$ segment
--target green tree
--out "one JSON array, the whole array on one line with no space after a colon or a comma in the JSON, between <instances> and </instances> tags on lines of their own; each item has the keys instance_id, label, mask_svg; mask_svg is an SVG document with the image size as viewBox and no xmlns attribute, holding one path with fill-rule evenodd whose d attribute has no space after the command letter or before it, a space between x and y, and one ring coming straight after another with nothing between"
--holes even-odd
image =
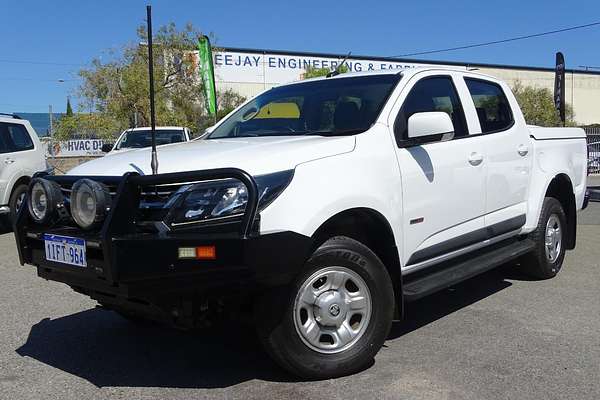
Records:
<instances>
[{"instance_id":1,"label":"green tree","mask_svg":"<svg viewBox=\"0 0 600 400\"><path fill-rule=\"evenodd\" d=\"M236 92L231 89L226 90L217 92L217 120L220 120L240 105L246 101L245 97ZM202 128L205 128L211 126L215 123L214 117L205 113L200 120L200 124ZM201 129L196 133L201 134L203 129Z\"/></svg>"},{"instance_id":2,"label":"green tree","mask_svg":"<svg viewBox=\"0 0 600 400\"><path fill-rule=\"evenodd\" d=\"M525 86L518 80L513 86L512 90L521 108L525 119L528 124L550 127L555 126L563 126L559 115L555 108L553 96L552 92L547 88L541 88L529 86ZM572 106L566 103L566 125L574 125L574 114Z\"/></svg>"},{"instance_id":3,"label":"green tree","mask_svg":"<svg viewBox=\"0 0 600 400\"><path fill-rule=\"evenodd\" d=\"M233 110L246 101L246 98L238 93L230 89L218 93L217 96L218 107L217 109L218 119L222 118L228 114Z\"/></svg>"},{"instance_id":4,"label":"green tree","mask_svg":"<svg viewBox=\"0 0 600 400\"><path fill-rule=\"evenodd\" d=\"M325 76L332 71L331 69L327 68L315 68L309 65L306 69L305 73L303 75L303 79L306 79L320 77ZM349 71L349 70L346 64L343 64L342 66L337 69L341 73L345 73Z\"/></svg>"},{"instance_id":5,"label":"green tree","mask_svg":"<svg viewBox=\"0 0 600 400\"><path fill-rule=\"evenodd\" d=\"M117 134L125 128L134 126L134 121L140 126L148 126L150 123L147 46L143 44L147 38L146 27L142 25L137 30L138 40L116 51L110 52L107 57L93 59L90 66L79 71L82 82L77 91L81 111L87 111L92 114L76 114L62 119L57 129L61 134L90 132L94 130L93 124L97 123L98 135ZM154 36L154 68L156 121L157 125L171 125L186 126L194 130L201 129L203 113L202 85L194 52L200 32L189 23L180 31L174 23L159 27Z\"/></svg>"},{"instance_id":6,"label":"green tree","mask_svg":"<svg viewBox=\"0 0 600 400\"><path fill-rule=\"evenodd\" d=\"M66 112L66 117L71 117L73 116L73 112L69 97L67 97Z\"/></svg>"},{"instance_id":7,"label":"green tree","mask_svg":"<svg viewBox=\"0 0 600 400\"><path fill-rule=\"evenodd\" d=\"M119 122L106 113L76 113L71 116L64 115L58 122L53 134L53 138L57 140L67 140L73 138L81 138L98 137L106 139L112 139L120 133L122 128Z\"/></svg>"}]
</instances>

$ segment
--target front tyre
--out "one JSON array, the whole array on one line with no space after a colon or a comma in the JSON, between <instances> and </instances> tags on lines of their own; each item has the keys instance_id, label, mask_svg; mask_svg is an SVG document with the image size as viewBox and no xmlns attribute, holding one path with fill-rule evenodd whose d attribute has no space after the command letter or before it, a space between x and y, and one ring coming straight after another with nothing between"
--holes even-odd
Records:
<instances>
[{"instance_id":1,"label":"front tyre","mask_svg":"<svg viewBox=\"0 0 600 400\"><path fill-rule=\"evenodd\" d=\"M258 333L266 349L276 362L295 375L311 379L325 379L354 373L368 366L385 341L391 325L394 307L394 294L391 280L385 267L376 255L364 245L348 237L334 237L317 249L306 264L305 268L292 285L292 290L270 292L258 300L255 309L255 318ZM282 304L281 308L277 312L277 304Z\"/></svg>"},{"instance_id":2,"label":"front tyre","mask_svg":"<svg viewBox=\"0 0 600 400\"><path fill-rule=\"evenodd\" d=\"M553 277L560 271L565 255L565 236L567 225L566 216L561 204L557 199L547 196L544 200L540 217L536 230L530 234L530 238L535 242L535 246L534 250L523 258L521 265L525 273L537 279L548 279Z\"/></svg>"},{"instance_id":3,"label":"front tyre","mask_svg":"<svg viewBox=\"0 0 600 400\"><path fill-rule=\"evenodd\" d=\"M11 224L15 222L18 213L20 209L23 205L25 196L28 189L28 186L24 184L20 184L15 187L11 194L9 201L10 217L10 222Z\"/></svg>"}]
</instances>

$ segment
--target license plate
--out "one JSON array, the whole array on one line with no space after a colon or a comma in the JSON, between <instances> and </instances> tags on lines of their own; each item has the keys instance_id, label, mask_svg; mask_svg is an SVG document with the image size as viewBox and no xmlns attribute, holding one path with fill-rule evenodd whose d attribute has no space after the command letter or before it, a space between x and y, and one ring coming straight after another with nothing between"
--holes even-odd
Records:
<instances>
[{"instance_id":1,"label":"license plate","mask_svg":"<svg viewBox=\"0 0 600 400\"><path fill-rule=\"evenodd\" d=\"M58 235L44 234L45 250L46 260L81 267L87 267L86 254L86 243L84 239Z\"/></svg>"}]
</instances>

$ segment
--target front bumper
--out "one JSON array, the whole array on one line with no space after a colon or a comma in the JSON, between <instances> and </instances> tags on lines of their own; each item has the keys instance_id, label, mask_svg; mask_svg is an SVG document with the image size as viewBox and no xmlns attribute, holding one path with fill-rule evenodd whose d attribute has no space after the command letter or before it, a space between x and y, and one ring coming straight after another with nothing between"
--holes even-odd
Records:
<instances>
[{"instance_id":1,"label":"front bumper","mask_svg":"<svg viewBox=\"0 0 600 400\"><path fill-rule=\"evenodd\" d=\"M308 237L292 232L283 232L264 235L255 235L245 238L232 234L167 235L163 237L147 234L111 238L110 249L104 249L94 238L70 229L58 229L42 232L28 231L20 241L19 248L23 263L37 266L39 276L71 285L150 301L161 295L205 292L226 287L252 288L285 285L293 279L310 254L312 242ZM87 242L87 267L70 266L46 260L44 248L43 233L85 238ZM213 244L216 248L217 260L178 259L179 247L193 247ZM105 258L104 254L110 254L110 259Z\"/></svg>"},{"instance_id":2,"label":"front bumper","mask_svg":"<svg viewBox=\"0 0 600 400\"><path fill-rule=\"evenodd\" d=\"M176 174L167 174L143 177L136 175L125 175L120 181L116 178L96 178L118 180L118 185L110 211L102 227L96 232L87 232L67 224L60 226L39 226L30 219L26 206L20 210L15 226L15 235L21 263L37 266L39 277L68 284L76 290L99 300L103 303L137 301L149 304L163 303L166 298L178 299L257 289L288 284L296 275L311 253L312 239L293 232L283 232L260 235L258 230L256 185L251 177L242 171L229 169ZM249 197L245 215L236 230L208 233L201 228L179 232L175 231L143 232L136 228L134 213L143 185L196 180L218 179L224 176L238 178L248 186ZM86 239L87 268L71 266L46 260L43 233ZM216 246L216 260L178 259L179 247L194 247L206 245ZM77 177L47 177L60 183L68 180L75 181Z\"/></svg>"}]
</instances>

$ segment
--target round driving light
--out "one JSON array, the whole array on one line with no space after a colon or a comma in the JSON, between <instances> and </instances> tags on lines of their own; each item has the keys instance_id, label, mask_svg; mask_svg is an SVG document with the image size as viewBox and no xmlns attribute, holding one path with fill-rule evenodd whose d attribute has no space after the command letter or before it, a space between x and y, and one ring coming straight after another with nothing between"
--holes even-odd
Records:
<instances>
[{"instance_id":1,"label":"round driving light","mask_svg":"<svg viewBox=\"0 0 600 400\"><path fill-rule=\"evenodd\" d=\"M56 209L59 204L63 204L64 200L60 187L57 183L41 178L34 178L30 185L28 196L28 205L29 213L33 220L38 223L47 223L56 213Z\"/></svg>"},{"instance_id":2,"label":"round driving light","mask_svg":"<svg viewBox=\"0 0 600 400\"><path fill-rule=\"evenodd\" d=\"M90 229L102 222L106 215L111 202L110 193L107 187L101 183L88 179L80 179L73 185L71 195L71 214L76 223L83 229Z\"/></svg>"}]
</instances>

